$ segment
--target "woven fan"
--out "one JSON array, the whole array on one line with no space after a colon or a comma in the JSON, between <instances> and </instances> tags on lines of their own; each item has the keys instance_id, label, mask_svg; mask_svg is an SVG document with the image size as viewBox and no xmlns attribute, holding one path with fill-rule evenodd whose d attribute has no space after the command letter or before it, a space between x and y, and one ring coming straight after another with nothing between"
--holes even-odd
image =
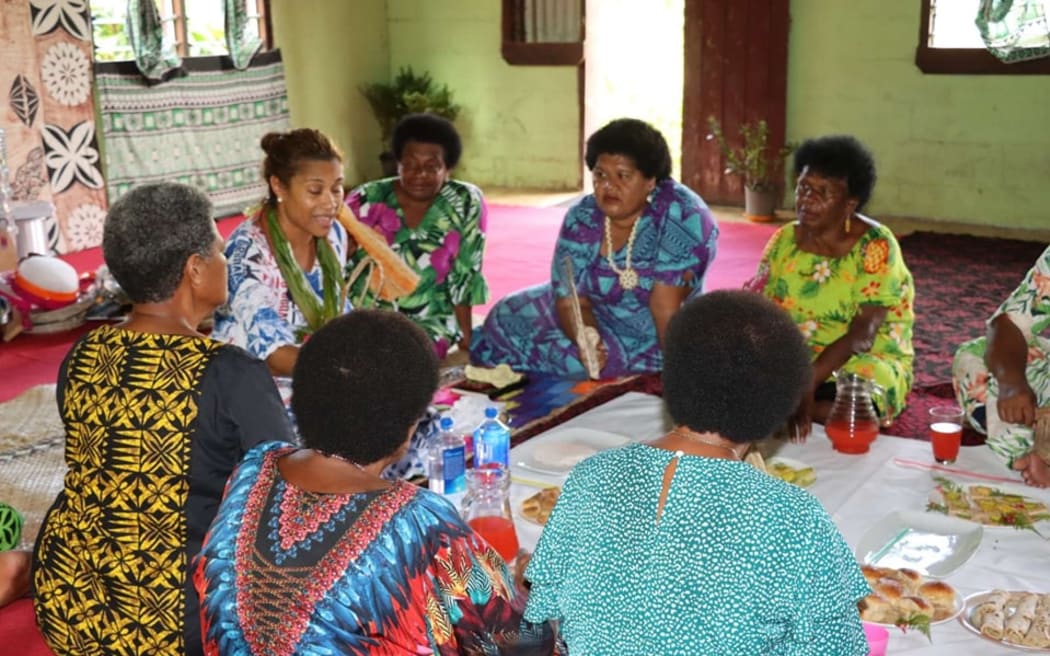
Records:
<instances>
[{"instance_id":1,"label":"woven fan","mask_svg":"<svg viewBox=\"0 0 1050 656\"><path fill-rule=\"evenodd\" d=\"M371 265L368 274L368 287L376 297L386 301L392 301L412 293L419 284L420 276L412 269L392 250L384 237L372 228L360 222L346 205L340 207L338 218L349 234L368 255L368 259ZM361 271L360 266L351 276L351 282Z\"/></svg>"},{"instance_id":2,"label":"woven fan","mask_svg":"<svg viewBox=\"0 0 1050 656\"><path fill-rule=\"evenodd\" d=\"M1038 456L1046 462L1050 462L1050 407L1045 407L1036 409L1036 421L1034 425L1034 432L1033 449Z\"/></svg>"}]
</instances>

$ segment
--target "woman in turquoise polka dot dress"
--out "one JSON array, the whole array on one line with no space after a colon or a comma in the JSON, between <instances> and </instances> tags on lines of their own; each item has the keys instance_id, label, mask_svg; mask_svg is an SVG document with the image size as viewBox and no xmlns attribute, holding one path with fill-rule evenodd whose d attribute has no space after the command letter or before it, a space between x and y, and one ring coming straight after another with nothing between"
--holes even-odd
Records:
<instances>
[{"instance_id":1,"label":"woman in turquoise polka dot dress","mask_svg":"<svg viewBox=\"0 0 1050 656\"><path fill-rule=\"evenodd\" d=\"M791 318L765 298L746 292L720 290L688 302L671 320L665 343L664 395L675 429L652 442L607 451L585 460L570 474L525 574L532 586L525 617L531 621L558 619L570 654L690 654L719 655L764 654L864 656L868 651L856 605L870 591L849 548L819 502L806 491L762 473L740 460L750 443L768 435L794 411L811 375L808 351Z\"/></svg>"}]
</instances>

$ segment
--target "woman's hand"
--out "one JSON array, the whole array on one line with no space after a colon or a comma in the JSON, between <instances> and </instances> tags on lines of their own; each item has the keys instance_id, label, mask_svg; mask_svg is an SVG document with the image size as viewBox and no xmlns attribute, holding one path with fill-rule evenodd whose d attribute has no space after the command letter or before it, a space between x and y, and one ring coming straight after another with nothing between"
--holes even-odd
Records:
<instances>
[{"instance_id":1,"label":"woman's hand","mask_svg":"<svg viewBox=\"0 0 1050 656\"><path fill-rule=\"evenodd\" d=\"M1023 378L1015 384L1007 384L1000 381L997 409L999 416L1004 422L1029 426L1033 425L1035 421L1036 401L1036 396L1030 385Z\"/></svg>"},{"instance_id":2,"label":"woman's hand","mask_svg":"<svg viewBox=\"0 0 1050 656\"><path fill-rule=\"evenodd\" d=\"M528 584L524 576L526 570L528 565L531 560L531 553L524 549L520 549L516 555L513 570L513 578L515 587L519 589L528 590Z\"/></svg>"},{"instance_id":3,"label":"woman's hand","mask_svg":"<svg viewBox=\"0 0 1050 656\"><path fill-rule=\"evenodd\" d=\"M793 443L799 444L804 443L810 434L812 429L812 417L814 402L814 396L812 391L807 391L803 396L798 407L795 412L789 419L787 425L787 438Z\"/></svg>"},{"instance_id":4,"label":"woman's hand","mask_svg":"<svg viewBox=\"0 0 1050 656\"><path fill-rule=\"evenodd\" d=\"M606 346L602 340L597 329L591 326L585 326L584 330L577 334L576 344L577 343L579 358L590 376L597 378L601 371L605 366L608 360L608 351ZM590 371L586 354L589 347L594 352L597 363L597 371Z\"/></svg>"}]
</instances>

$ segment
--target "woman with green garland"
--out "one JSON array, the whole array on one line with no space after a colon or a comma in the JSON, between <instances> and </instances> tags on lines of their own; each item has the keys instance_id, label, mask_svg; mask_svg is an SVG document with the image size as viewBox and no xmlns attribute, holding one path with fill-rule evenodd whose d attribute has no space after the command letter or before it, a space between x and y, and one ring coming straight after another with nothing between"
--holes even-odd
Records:
<instances>
[{"instance_id":1,"label":"woman with green garland","mask_svg":"<svg viewBox=\"0 0 1050 656\"><path fill-rule=\"evenodd\" d=\"M356 304L396 310L407 316L430 336L439 357L443 358L450 349L457 346L465 355L471 343L471 309L488 299L488 288L481 271L485 238L486 207L480 190L472 184L451 179L451 172L458 163L462 150L460 137L450 121L432 114L410 114L402 119L395 128L392 139L392 150L398 161L398 176L367 183L355 189L346 202L358 218L384 236L394 252L421 277L414 292L393 302L378 300L367 290L366 275L351 276L351 297ZM348 270L352 275L368 254L351 246Z\"/></svg>"},{"instance_id":2,"label":"woman with green garland","mask_svg":"<svg viewBox=\"0 0 1050 656\"><path fill-rule=\"evenodd\" d=\"M227 241L225 252L228 262L228 302L217 311L213 338L240 346L267 363L287 406L290 397L292 373L303 339L331 319L349 310L351 305L342 297L343 271L346 261L347 233L336 217L344 197L341 153L326 135L315 129L303 128L284 133L267 133L260 142L266 156L261 169L270 191L261 208L236 228Z\"/></svg>"}]
</instances>

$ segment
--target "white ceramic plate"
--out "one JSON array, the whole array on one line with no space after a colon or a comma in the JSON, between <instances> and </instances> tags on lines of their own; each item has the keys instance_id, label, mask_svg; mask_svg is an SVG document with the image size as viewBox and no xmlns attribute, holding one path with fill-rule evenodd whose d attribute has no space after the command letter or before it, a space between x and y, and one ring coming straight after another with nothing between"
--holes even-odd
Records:
<instances>
[{"instance_id":1,"label":"white ceramic plate","mask_svg":"<svg viewBox=\"0 0 1050 656\"><path fill-rule=\"evenodd\" d=\"M541 473L560 475L566 474L580 461L601 451L625 445L631 440L625 436L613 433L580 427L570 427L564 426L555 428L522 444L516 451L512 460L512 466L519 466Z\"/></svg>"},{"instance_id":2,"label":"white ceramic plate","mask_svg":"<svg viewBox=\"0 0 1050 656\"><path fill-rule=\"evenodd\" d=\"M943 578L962 566L973 554L980 544L984 531L981 525L964 520L939 514L909 511L896 511L886 516L871 527L859 541L855 552L859 562L876 566L895 568L910 568L932 578Z\"/></svg>"},{"instance_id":3,"label":"white ceramic plate","mask_svg":"<svg viewBox=\"0 0 1050 656\"><path fill-rule=\"evenodd\" d=\"M775 476L772 469L774 465L778 463L797 471L807 469L813 469L811 465L795 459L778 456L771 456L766 463L767 470L769 474ZM816 482L816 473L814 468L814 476L813 482ZM802 487L807 487L813 483L798 486ZM787 481L797 485L794 481Z\"/></svg>"},{"instance_id":4,"label":"white ceramic plate","mask_svg":"<svg viewBox=\"0 0 1050 656\"><path fill-rule=\"evenodd\" d=\"M966 601L956 590L955 594L952 614L942 619L930 622L931 626L947 623L960 617L966 607ZM897 625L877 622L872 622L868 620L864 620L865 623L873 624L891 629L898 628Z\"/></svg>"},{"instance_id":5,"label":"white ceramic plate","mask_svg":"<svg viewBox=\"0 0 1050 656\"><path fill-rule=\"evenodd\" d=\"M1050 507L1050 502L1044 493L1037 489L1003 483L960 483L937 477L935 481L935 486L929 496L930 504L944 504L944 495L940 488L944 483L955 485L962 489L969 496L972 489L977 487L990 488L1004 494L1017 495L1025 498L1026 502L1038 502ZM982 525L987 529L998 531L1009 531L1024 530L1013 525L974 520L969 520ZM1034 522L1033 526L1037 532L1043 535L1050 535L1050 519L1045 519Z\"/></svg>"},{"instance_id":6,"label":"white ceramic plate","mask_svg":"<svg viewBox=\"0 0 1050 656\"><path fill-rule=\"evenodd\" d=\"M959 615L959 621L965 628L983 639L997 644L1017 650L1040 652L1046 653L1050 650L1043 648L1019 645L1003 640L996 640L981 633L979 629L970 622L970 617L974 609L989 598L994 591L988 590L983 592L973 594L966 598L963 611Z\"/></svg>"}]
</instances>

